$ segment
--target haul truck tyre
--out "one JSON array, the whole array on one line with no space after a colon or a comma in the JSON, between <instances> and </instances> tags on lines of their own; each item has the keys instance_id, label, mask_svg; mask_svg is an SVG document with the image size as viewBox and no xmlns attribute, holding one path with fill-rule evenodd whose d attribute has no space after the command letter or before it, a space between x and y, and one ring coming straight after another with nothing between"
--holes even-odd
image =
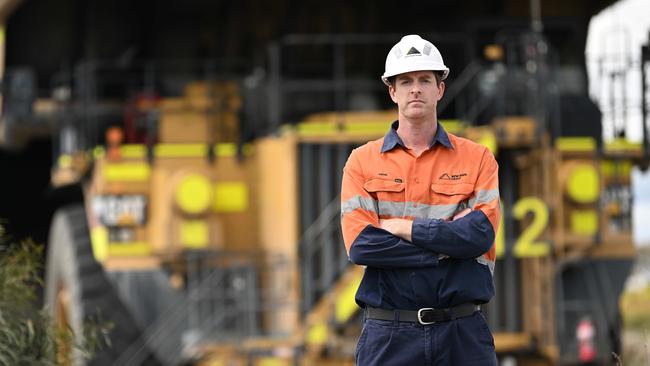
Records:
<instances>
[{"instance_id":1,"label":"haul truck tyre","mask_svg":"<svg viewBox=\"0 0 650 366\"><path fill-rule=\"evenodd\" d=\"M64 207L58 210L54 216L50 230L47 257L45 283L45 304L50 313L59 324L70 327L75 335L83 335L84 324L90 319L100 320L98 325L107 324L109 329L110 346L104 345L95 352L91 360L84 360L82 353L70 345L66 345L58 351L72 352L73 366L84 365L111 366L125 350L135 342L143 342L140 338L141 334L133 318L117 295L114 288L107 278L103 269L93 256L86 216L83 205L79 204ZM159 364L153 360L144 364Z\"/></svg>"}]
</instances>

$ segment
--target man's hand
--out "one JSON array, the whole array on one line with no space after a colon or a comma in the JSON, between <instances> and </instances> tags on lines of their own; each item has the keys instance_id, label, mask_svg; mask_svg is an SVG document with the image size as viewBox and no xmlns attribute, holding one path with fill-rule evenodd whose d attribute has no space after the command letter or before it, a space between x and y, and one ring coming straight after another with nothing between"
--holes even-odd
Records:
<instances>
[{"instance_id":1,"label":"man's hand","mask_svg":"<svg viewBox=\"0 0 650 366\"><path fill-rule=\"evenodd\" d=\"M379 219L380 228L384 229L392 234L410 242L412 241L412 227L413 221L406 219ZM473 211L469 208L467 208L457 213L456 213L451 221L459 219Z\"/></svg>"},{"instance_id":2,"label":"man's hand","mask_svg":"<svg viewBox=\"0 0 650 366\"><path fill-rule=\"evenodd\" d=\"M381 228L391 233L392 234L410 242L412 241L412 220L402 219L380 219L379 222Z\"/></svg>"},{"instance_id":3,"label":"man's hand","mask_svg":"<svg viewBox=\"0 0 650 366\"><path fill-rule=\"evenodd\" d=\"M459 219L470 213L472 210L469 208L467 208L455 214L453 218L452 217L452 221Z\"/></svg>"}]
</instances>

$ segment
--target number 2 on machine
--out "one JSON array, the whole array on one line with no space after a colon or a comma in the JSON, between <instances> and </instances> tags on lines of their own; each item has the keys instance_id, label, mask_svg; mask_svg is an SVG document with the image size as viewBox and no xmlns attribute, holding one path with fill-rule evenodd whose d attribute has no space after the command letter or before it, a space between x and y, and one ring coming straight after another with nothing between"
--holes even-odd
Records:
<instances>
[{"instance_id":1,"label":"number 2 on machine","mask_svg":"<svg viewBox=\"0 0 650 366\"><path fill-rule=\"evenodd\" d=\"M513 207L512 212L514 218L521 221L529 212L533 214L532 222L527 226L516 240L512 249L515 257L538 257L550 255L550 246L548 242L537 240L546 228L549 218L548 208L545 203L541 199L534 197L524 197L517 201ZM505 235L503 215L501 215L496 241L496 253L498 259L505 254ZM502 212L504 211L502 205Z\"/></svg>"}]
</instances>

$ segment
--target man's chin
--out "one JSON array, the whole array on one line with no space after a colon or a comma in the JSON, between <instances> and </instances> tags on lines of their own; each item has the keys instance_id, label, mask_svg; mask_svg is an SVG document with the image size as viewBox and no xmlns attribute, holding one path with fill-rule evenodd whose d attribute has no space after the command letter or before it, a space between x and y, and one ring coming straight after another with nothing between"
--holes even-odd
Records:
<instances>
[{"instance_id":1,"label":"man's chin","mask_svg":"<svg viewBox=\"0 0 650 366\"><path fill-rule=\"evenodd\" d=\"M427 119L427 117L431 117L432 115L428 113L424 110L412 110L407 113L404 114L407 118L415 120Z\"/></svg>"}]
</instances>

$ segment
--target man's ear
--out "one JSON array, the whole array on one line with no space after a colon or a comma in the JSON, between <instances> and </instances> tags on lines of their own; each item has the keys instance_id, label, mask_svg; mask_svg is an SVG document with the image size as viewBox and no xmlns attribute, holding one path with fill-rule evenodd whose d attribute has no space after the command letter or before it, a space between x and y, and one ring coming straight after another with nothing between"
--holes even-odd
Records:
<instances>
[{"instance_id":1,"label":"man's ear","mask_svg":"<svg viewBox=\"0 0 650 366\"><path fill-rule=\"evenodd\" d=\"M438 86L439 90L438 102L439 101L442 99L442 98L444 94L445 90L445 83L441 81Z\"/></svg>"},{"instance_id":2,"label":"man's ear","mask_svg":"<svg viewBox=\"0 0 650 366\"><path fill-rule=\"evenodd\" d=\"M391 98L393 102L397 104L397 101L395 97L395 91L394 84L393 86L392 84L388 86L388 91Z\"/></svg>"}]
</instances>

